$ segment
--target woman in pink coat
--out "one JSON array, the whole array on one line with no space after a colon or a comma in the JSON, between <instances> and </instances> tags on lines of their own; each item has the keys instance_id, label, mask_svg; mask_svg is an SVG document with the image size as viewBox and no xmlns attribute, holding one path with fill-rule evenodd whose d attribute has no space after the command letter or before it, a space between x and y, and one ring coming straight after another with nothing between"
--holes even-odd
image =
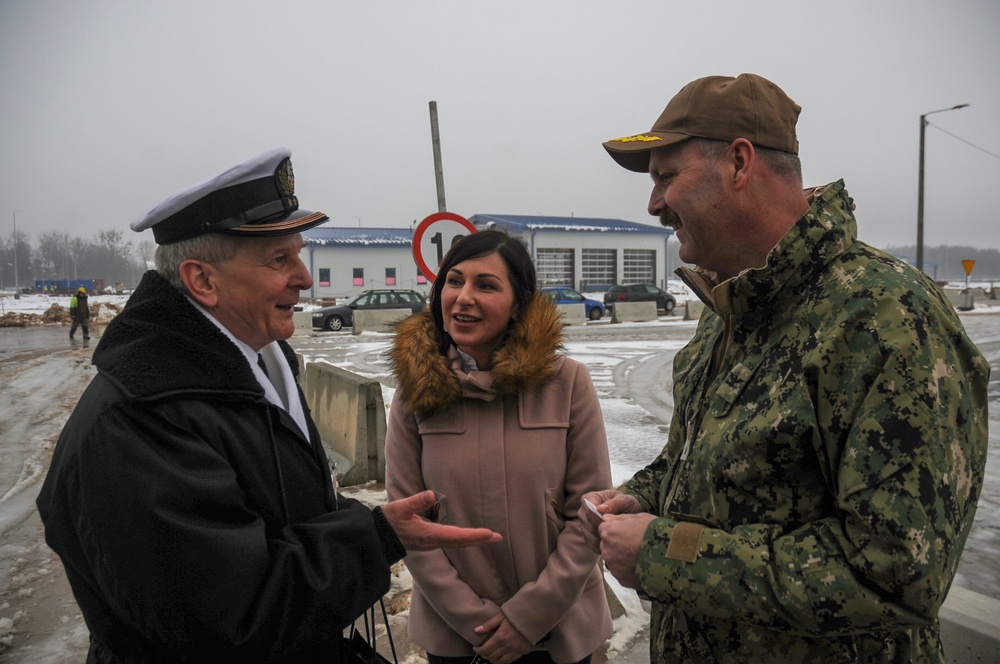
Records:
<instances>
[{"instance_id":1,"label":"woman in pink coat","mask_svg":"<svg viewBox=\"0 0 1000 664\"><path fill-rule=\"evenodd\" d=\"M450 525L487 527L503 535L503 543L458 550L409 553L405 560L413 579L409 624L409 638L426 650L431 664L468 663L476 654L494 664L517 662L586 662L611 634L611 621L597 555L587 545L576 515L584 493L611 487L610 465L600 404L586 367L560 353L563 323L552 301L537 293L534 265L523 242L500 231L488 230L468 235L453 246L440 265L429 308L398 325L391 355L397 382L386 440L386 484L389 500L432 488L440 499L431 518Z\"/></svg>"}]
</instances>

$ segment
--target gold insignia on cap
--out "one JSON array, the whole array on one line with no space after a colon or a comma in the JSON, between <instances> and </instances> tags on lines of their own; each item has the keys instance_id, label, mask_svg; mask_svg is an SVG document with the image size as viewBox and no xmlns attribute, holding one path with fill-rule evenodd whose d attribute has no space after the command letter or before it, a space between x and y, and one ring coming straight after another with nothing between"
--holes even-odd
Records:
<instances>
[{"instance_id":1,"label":"gold insignia on cap","mask_svg":"<svg viewBox=\"0 0 1000 664\"><path fill-rule=\"evenodd\" d=\"M279 165L275 173L276 178L279 191L284 196L291 196L294 192L294 176L290 158L285 157Z\"/></svg>"},{"instance_id":2,"label":"gold insignia on cap","mask_svg":"<svg viewBox=\"0 0 1000 664\"><path fill-rule=\"evenodd\" d=\"M607 142L619 142L623 143L638 142L652 142L664 140L660 137L641 134L643 135L636 135L623 137L612 139Z\"/></svg>"}]
</instances>

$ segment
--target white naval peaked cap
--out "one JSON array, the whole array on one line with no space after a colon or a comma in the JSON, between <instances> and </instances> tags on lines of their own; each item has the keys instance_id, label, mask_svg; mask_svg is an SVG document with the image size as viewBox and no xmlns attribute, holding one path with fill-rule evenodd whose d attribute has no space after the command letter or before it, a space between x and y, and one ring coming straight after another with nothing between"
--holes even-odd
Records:
<instances>
[{"instance_id":1,"label":"white naval peaked cap","mask_svg":"<svg viewBox=\"0 0 1000 664\"><path fill-rule=\"evenodd\" d=\"M329 219L324 213L299 210L298 200L294 193L294 176L291 164L291 152L286 148L276 148L248 160L216 176L193 185L173 195L131 223L132 230L139 232L151 228L157 244L170 244L208 233L217 233L247 237L262 237L292 234L315 226Z\"/></svg>"}]
</instances>

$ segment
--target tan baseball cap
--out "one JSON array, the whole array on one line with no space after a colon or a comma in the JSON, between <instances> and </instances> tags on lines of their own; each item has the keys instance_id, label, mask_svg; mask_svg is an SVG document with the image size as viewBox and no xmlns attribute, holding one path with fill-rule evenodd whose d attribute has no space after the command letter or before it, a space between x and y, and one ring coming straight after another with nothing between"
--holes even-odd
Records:
<instances>
[{"instance_id":1,"label":"tan baseball cap","mask_svg":"<svg viewBox=\"0 0 1000 664\"><path fill-rule=\"evenodd\" d=\"M734 78L727 76L708 76L688 83L673 97L649 131L606 141L602 144L614 160L629 171L648 173L649 155L654 148L672 145L696 137L730 142L738 138L745 138L756 146L798 154L798 144L795 127L801 108L774 83L758 75L745 73Z\"/></svg>"}]
</instances>

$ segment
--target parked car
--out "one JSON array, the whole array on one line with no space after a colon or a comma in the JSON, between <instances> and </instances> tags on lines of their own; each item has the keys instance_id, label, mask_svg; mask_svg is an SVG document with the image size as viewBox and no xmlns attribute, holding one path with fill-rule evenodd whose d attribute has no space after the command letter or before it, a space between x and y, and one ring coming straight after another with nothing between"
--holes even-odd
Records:
<instances>
[{"instance_id":1,"label":"parked car","mask_svg":"<svg viewBox=\"0 0 1000 664\"><path fill-rule=\"evenodd\" d=\"M587 298L572 288L559 286L541 287L541 292L550 297L557 304L584 304L586 317L590 320L599 320L606 314L606 307L599 301Z\"/></svg>"},{"instance_id":2,"label":"parked car","mask_svg":"<svg viewBox=\"0 0 1000 664\"><path fill-rule=\"evenodd\" d=\"M414 313L422 311L426 305L423 295L413 290L403 290L381 289L364 291L343 304L319 308L311 311L313 327L334 331L340 330L344 327L353 327L353 316L354 310L387 309L409 309Z\"/></svg>"},{"instance_id":3,"label":"parked car","mask_svg":"<svg viewBox=\"0 0 1000 664\"><path fill-rule=\"evenodd\" d=\"M614 285L604 293L604 305L610 306L617 302L631 302L654 301L659 311L669 313L676 307L676 299L669 293L653 285L644 283L640 284Z\"/></svg>"}]
</instances>

